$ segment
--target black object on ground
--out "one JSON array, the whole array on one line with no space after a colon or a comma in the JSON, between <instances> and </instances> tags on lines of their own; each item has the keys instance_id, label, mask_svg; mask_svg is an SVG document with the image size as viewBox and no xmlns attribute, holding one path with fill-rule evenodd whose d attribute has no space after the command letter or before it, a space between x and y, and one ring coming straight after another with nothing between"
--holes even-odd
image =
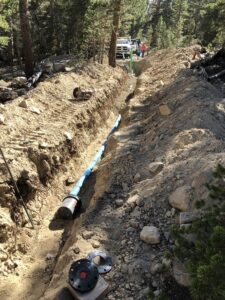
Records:
<instances>
[{"instance_id":1,"label":"black object on ground","mask_svg":"<svg viewBox=\"0 0 225 300\"><path fill-rule=\"evenodd\" d=\"M76 87L73 91L73 95L76 100L89 100L91 97L95 92L95 90L90 88L91 89L83 89L79 87Z\"/></svg>"},{"instance_id":2,"label":"black object on ground","mask_svg":"<svg viewBox=\"0 0 225 300\"><path fill-rule=\"evenodd\" d=\"M199 71L199 75L204 75L203 77L208 80L211 81L218 80L218 79L223 82L225 82L225 48L221 48L217 53L210 57L197 61L193 62L191 65L191 69L195 69Z\"/></svg>"},{"instance_id":3,"label":"black object on ground","mask_svg":"<svg viewBox=\"0 0 225 300\"><path fill-rule=\"evenodd\" d=\"M86 259L82 259L73 263L70 268L69 273L69 282L72 287L76 290L83 293L91 291L96 285L98 281L99 277L99 273L97 268L90 260Z\"/></svg>"}]
</instances>

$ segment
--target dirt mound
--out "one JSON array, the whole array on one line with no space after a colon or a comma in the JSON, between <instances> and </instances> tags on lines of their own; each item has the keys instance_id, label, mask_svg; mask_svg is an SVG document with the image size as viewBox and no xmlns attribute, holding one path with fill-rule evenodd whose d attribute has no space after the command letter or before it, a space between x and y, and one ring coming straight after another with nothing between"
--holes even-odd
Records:
<instances>
[{"instance_id":1,"label":"dirt mound","mask_svg":"<svg viewBox=\"0 0 225 300\"><path fill-rule=\"evenodd\" d=\"M67 279L68 270L73 260L86 257L87 253L96 246L109 252L113 258L113 270L104 277L110 285L110 289L106 299L135 299L144 300L148 298L149 286L157 296L163 287L167 288L172 299L190 299L190 295L184 287L180 287L172 277L179 278L181 283L186 285L188 280L183 271L169 259L165 257L165 252L174 248L174 242L170 235L170 226L176 223L181 209L193 209L196 198L204 198L206 194L205 184L211 177L212 171L218 163L225 163L224 154L224 132L225 104L221 92L208 82L194 75L192 70L187 68L193 55L193 49L189 48L164 50L156 52L146 59L146 63L149 67L139 77L136 92L123 116L121 130L115 134L111 140L108 151L98 169L95 186L95 193L92 199L92 206L84 217L80 227L74 226L58 261L49 288L42 299L51 299L64 286ZM145 241L144 233L140 236L142 229L149 233L150 229L157 235L150 238L156 242L148 244L150 239ZM178 195L182 195L182 203L178 202L178 207L172 207L170 203L176 203Z\"/></svg>"},{"instance_id":2,"label":"dirt mound","mask_svg":"<svg viewBox=\"0 0 225 300\"><path fill-rule=\"evenodd\" d=\"M98 136L108 130L118 113L125 103L123 99L118 100L117 96L124 87L129 90L126 86L129 76L121 69L113 69L109 67L95 64L91 64L81 67L78 72L60 73L41 83L26 95L4 105L0 105L0 114L2 118L0 125L0 143L13 174L16 180L22 196L27 203L36 225L39 219L38 212L45 198L40 197L40 192L51 187L51 183L55 176L60 170L65 169L65 164L71 158L79 160L80 156L85 166L84 154L87 147L93 143ZM27 223L25 215L14 194L12 187L12 183L2 158L0 158L0 226L1 230L0 241L0 261L7 261L6 253L10 256L18 247L15 237L15 231L19 237L16 227ZM75 87L91 88L95 89L95 94L87 101L73 101L73 91ZM4 267L0 271L4 272Z\"/></svg>"}]
</instances>

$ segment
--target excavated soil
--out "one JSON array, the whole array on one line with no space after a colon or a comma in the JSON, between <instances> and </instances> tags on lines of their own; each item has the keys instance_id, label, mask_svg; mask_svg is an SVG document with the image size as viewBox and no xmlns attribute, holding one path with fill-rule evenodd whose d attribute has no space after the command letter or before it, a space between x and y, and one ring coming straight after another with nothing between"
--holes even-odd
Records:
<instances>
[{"instance_id":1,"label":"excavated soil","mask_svg":"<svg viewBox=\"0 0 225 300\"><path fill-rule=\"evenodd\" d=\"M207 193L205 183L212 177L212 172L218 163L224 163L224 131L224 105L222 93L209 83L198 77L188 67L193 53L192 48L176 50L157 51L136 66L138 74L144 69L139 77L135 93L123 115L123 119L120 130L111 138L107 152L95 175L94 188L95 193L91 198L91 205L81 220L76 220L70 230L69 236L60 256L57 260L52 279L42 299L73 299L64 291L68 277L68 271L72 262L86 257L88 253L96 248L107 251L113 258L113 269L103 277L109 284L109 291L105 299L147 300L150 290L157 296L162 289L166 290L170 299L192 299L186 287L179 284L185 284L186 275L185 271L176 271L174 262L165 257L165 252L173 250L174 242L170 234L170 225L177 223L180 211L169 204L169 197L176 189L185 187L189 194L191 206L194 207L195 199L204 198ZM148 244L140 239L140 234L144 226L155 226L160 234L160 243L154 245ZM160 162L160 167L156 170L152 169L150 164ZM89 189L93 187L93 182L89 182Z\"/></svg>"},{"instance_id":2,"label":"excavated soil","mask_svg":"<svg viewBox=\"0 0 225 300\"><path fill-rule=\"evenodd\" d=\"M15 144L20 154L15 158L15 150L5 149L7 157L14 172L19 179L20 187L24 187L24 196L27 201L34 196L30 191L35 191L35 200L29 202L32 208L39 211L39 206L43 206L40 215L33 212L36 223L40 224L39 231L33 231L26 226L22 231L23 242L16 243L20 250L20 256L16 262L5 258L5 262L14 263L13 274L7 275L1 282L1 299L39 299L46 300L59 299L68 300L72 299L64 288L68 279L68 270L73 261L86 257L90 251L97 248L108 252L113 260L113 269L103 277L109 283L109 290L105 299L148 300L149 289L157 296L163 288L171 300L191 299L187 288L181 285L187 283L185 271L175 268L175 262L165 257L165 253L174 249L174 242L170 234L170 225L177 223L181 210L170 205L169 200L174 191L181 187L190 203L189 211L193 209L195 200L205 198L207 193L205 185L212 177L212 172L218 163L225 165L224 153L225 145L225 103L221 91L208 82L197 76L188 68L193 52L191 48L156 51L136 65L136 71L139 76L135 92L127 106L122 112L122 122L119 130L111 137L104 158L85 185L80 195L83 202L83 211L74 221L61 221L54 218L55 208L70 189L63 184L71 175L76 180L87 165L105 137L116 116L113 107L124 108L124 100L130 92L130 79L123 85L127 75L121 70L113 70L104 66L90 66L84 74L71 74L71 79L60 73L51 83L45 82L32 91L37 99L32 105L40 109L39 116L26 109L18 108L19 99L9 105L3 113L11 126L4 125L4 139L16 143L27 136L27 142L33 141L34 145ZM75 83L81 80L89 86L102 88L100 100L93 98L88 102L75 104L68 102ZM160 241L154 244L149 244L139 238L144 226L153 226L159 231ZM13 217L12 206L1 208L5 215L2 219L7 221L7 237L1 245L7 245L9 240L13 240L15 230L9 211ZM122 87L128 91L122 94L116 102L111 95L118 92ZM21 166L29 172L29 179L21 173ZM69 141L65 136L65 132L72 134L73 139ZM21 123L30 135L20 129L20 122L17 118L21 119ZM7 127L12 127L12 134L8 135ZM21 214L17 214L17 219L22 223ZM60 166L56 166L55 161L61 161ZM4 272L10 270L4 265ZM59 96L56 92L61 85ZM53 159L54 154L61 159ZM90 142L95 138L94 145ZM58 79L62 83L57 85Z\"/></svg>"},{"instance_id":3,"label":"excavated soil","mask_svg":"<svg viewBox=\"0 0 225 300\"><path fill-rule=\"evenodd\" d=\"M0 105L0 112L4 117L4 121L0 126L1 134L0 143L10 168L35 224L35 230L32 229L24 211L14 195L12 183L2 158L0 160L0 270L1 276L0 291L1 299L39 299L51 277L55 258L62 247L66 238L66 228L71 226L71 222L65 224L58 220L54 223L54 216L63 199L71 190L73 186L96 153L102 142L107 136L118 115L119 110L124 109L126 99L135 87L136 79L126 73L120 68L115 70L106 66L91 64L85 66L77 72L65 73L60 73L41 83L26 95L4 105ZM74 101L72 94L76 86L96 89L94 94L88 101Z\"/></svg>"}]
</instances>

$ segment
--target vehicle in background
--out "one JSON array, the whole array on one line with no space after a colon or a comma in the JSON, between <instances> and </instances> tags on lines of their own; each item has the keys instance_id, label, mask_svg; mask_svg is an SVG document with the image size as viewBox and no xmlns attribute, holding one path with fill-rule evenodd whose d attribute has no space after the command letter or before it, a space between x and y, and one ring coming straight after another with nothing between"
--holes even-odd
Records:
<instances>
[{"instance_id":1,"label":"vehicle in background","mask_svg":"<svg viewBox=\"0 0 225 300\"><path fill-rule=\"evenodd\" d=\"M117 39L116 52L116 57L122 57L124 59L130 57L131 44L129 38L119 38Z\"/></svg>"}]
</instances>

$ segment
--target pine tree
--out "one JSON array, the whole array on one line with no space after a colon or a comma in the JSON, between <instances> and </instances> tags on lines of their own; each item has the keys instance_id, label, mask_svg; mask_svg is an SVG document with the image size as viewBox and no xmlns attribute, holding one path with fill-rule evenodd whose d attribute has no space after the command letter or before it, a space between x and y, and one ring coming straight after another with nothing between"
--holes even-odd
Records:
<instances>
[{"instance_id":1,"label":"pine tree","mask_svg":"<svg viewBox=\"0 0 225 300\"><path fill-rule=\"evenodd\" d=\"M222 0L221 0L217 2L217 6L216 8L218 12L218 17L217 22L218 29L216 37L214 41L215 41L215 43L220 45L224 47L225 47L225 2Z\"/></svg>"},{"instance_id":2,"label":"pine tree","mask_svg":"<svg viewBox=\"0 0 225 300\"><path fill-rule=\"evenodd\" d=\"M109 65L113 67L116 67L116 46L117 34L118 32L120 19L121 5L122 0L115 0L114 3L113 21L113 25L111 37L110 43L109 54Z\"/></svg>"},{"instance_id":3,"label":"pine tree","mask_svg":"<svg viewBox=\"0 0 225 300\"><path fill-rule=\"evenodd\" d=\"M205 206L204 201L197 201L197 207L202 209L202 218L194 222L188 227L181 228L173 227L173 232L176 242L175 255L180 259L185 262L190 272L192 280L191 288L192 298L195 300L210 300L225 299L225 287L224 283L225 279L225 253L224 249L225 241L225 188L224 184L225 174L225 168L219 165L214 175L215 177L214 183L208 185L210 200L210 205ZM191 234L195 236L195 241L188 241L186 238L186 234Z\"/></svg>"},{"instance_id":4,"label":"pine tree","mask_svg":"<svg viewBox=\"0 0 225 300\"><path fill-rule=\"evenodd\" d=\"M157 27L160 18L161 12L162 0L154 0L149 6L149 18L151 19L152 33L151 43L153 47L157 46L157 34L158 36Z\"/></svg>"},{"instance_id":5,"label":"pine tree","mask_svg":"<svg viewBox=\"0 0 225 300\"><path fill-rule=\"evenodd\" d=\"M186 16L187 16L187 12L188 4L187 0L175 0L172 5L172 17L173 25L172 27L174 35L174 45L178 46L183 43L182 42L181 40L182 38L183 32L183 28Z\"/></svg>"},{"instance_id":6,"label":"pine tree","mask_svg":"<svg viewBox=\"0 0 225 300\"><path fill-rule=\"evenodd\" d=\"M158 23L156 30L157 30L157 47L160 49L167 48L171 46L171 42L172 38L171 37L171 33L167 28L166 23L164 21L163 17L161 16Z\"/></svg>"}]
</instances>

